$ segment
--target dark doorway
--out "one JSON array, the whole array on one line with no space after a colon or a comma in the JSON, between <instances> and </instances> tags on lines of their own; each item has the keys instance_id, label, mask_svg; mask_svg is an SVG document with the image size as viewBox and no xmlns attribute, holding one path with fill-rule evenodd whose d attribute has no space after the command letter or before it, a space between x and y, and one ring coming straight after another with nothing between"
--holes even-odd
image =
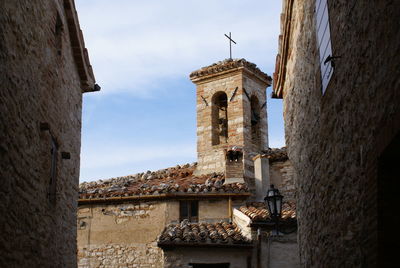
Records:
<instances>
[{"instance_id":1,"label":"dark doorway","mask_svg":"<svg viewBox=\"0 0 400 268\"><path fill-rule=\"evenodd\" d=\"M400 217L397 212L398 210L399 198L400 166L400 132L397 135L386 148L379 158L378 161L378 267L393 267L398 261L398 252L400 244L399 240L400 236Z\"/></svg>"},{"instance_id":2,"label":"dark doorway","mask_svg":"<svg viewBox=\"0 0 400 268\"><path fill-rule=\"evenodd\" d=\"M188 265L190 265L194 268L229 268L230 264L228 263L223 263L207 264L197 264L191 263Z\"/></svg>"}]
</instances>

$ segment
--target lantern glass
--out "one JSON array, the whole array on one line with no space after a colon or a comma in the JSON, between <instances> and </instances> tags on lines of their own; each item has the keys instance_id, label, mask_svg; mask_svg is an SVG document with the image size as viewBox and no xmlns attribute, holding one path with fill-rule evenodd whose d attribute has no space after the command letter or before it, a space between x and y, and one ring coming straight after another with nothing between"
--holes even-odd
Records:
<instances>
[{"instance_id":1,"label":"lantern glass","mask_svg":"<svg viewBox=\"0 0 400 268\"><path fill-rule=\"evenodd\" d=\"M268 206L269 212L272 218L278 218L281 216L282 202L283 196L281 195L280 194L278 189L274 188L274 185L271 185L269 190L267 191L267 195L264 200L266 200L266 202Z\"/></svg>"},{"instance_id":2,"label":"lantern glass","mask_svg":"<svg viewBox=\"0 0 400 268\"><path fill-rule=\"evenodd\" d=\"M270 199L268 199L267 202L269 212L272 217L274 210L274 202Z\"/></svg>"}]
</instances>

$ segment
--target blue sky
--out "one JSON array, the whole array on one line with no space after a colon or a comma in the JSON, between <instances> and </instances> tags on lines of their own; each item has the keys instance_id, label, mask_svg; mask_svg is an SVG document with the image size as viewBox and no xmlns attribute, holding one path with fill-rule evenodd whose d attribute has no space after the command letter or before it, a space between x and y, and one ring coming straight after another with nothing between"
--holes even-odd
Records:
<instances>
[{"instance_id":1,"label":"blue sky","mask_svg":"<svg viewBox=\"0 0 400 268\"><path fill-rule=\"evenodd\" d=\"M229 57L229 44L223 33L231 33L238 45L233 45L233 57L246 59L258 65L260 69L272 76L277 51L281 5L280 1L207 0L197 1L160 0L148 1L118 0L76 0L76 5L86 44L97 82L102 88L100 92L84 94L81 163L81 174L80 181L87 181L127 175L148 170L154 170L196 161L196 127L195 86L189 79L190 72ZM282 101L268 98L269 142L271 147L284 147ZM271 91L269 87L268 97Z\"/></svg>"}]
</instances>

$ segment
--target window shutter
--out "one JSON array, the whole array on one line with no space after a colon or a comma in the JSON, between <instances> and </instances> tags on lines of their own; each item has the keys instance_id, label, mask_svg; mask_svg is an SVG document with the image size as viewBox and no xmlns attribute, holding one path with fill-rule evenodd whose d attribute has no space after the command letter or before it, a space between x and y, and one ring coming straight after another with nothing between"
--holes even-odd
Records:
<instances>
[{"instance_id":1,"label":"window shutter","mask_svg":"<svg viewBox=\"0 0 400 268\"><path fill-rule=\"evenodd\" d=\"M318 47L320 59L320 63L322 83L322 93L324 94L331 78L333 74L333 70L332 61L325 62L330 55L332 57L331 37L330 34L329 18L327 0L316 0L316 16L317 18L316 23Z\"/></svg>"}]
</instances>

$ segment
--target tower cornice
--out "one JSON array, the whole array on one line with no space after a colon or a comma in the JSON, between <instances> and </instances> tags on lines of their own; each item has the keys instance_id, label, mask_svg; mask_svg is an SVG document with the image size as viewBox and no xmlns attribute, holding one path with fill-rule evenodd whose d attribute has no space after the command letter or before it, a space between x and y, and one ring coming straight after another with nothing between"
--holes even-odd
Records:
<instances>
[{"instance_id":1,"label":"tower cornice","mask_svg":"<svg viewBox=\"0 0 400 268\"><path fill-rule=\"evenodd\" d=\"M266 86L270 86L272 82L271 77L266 74L259 69L256 64L250 62L242 58L243 59L227 59L202 68L191 73L190 76L191 81L196 84L200 83L204 80L208 80L216 76L222 75L236 71L241 70L241 69L253 75L266 84Z\"/></svg>"}]
</instances>

